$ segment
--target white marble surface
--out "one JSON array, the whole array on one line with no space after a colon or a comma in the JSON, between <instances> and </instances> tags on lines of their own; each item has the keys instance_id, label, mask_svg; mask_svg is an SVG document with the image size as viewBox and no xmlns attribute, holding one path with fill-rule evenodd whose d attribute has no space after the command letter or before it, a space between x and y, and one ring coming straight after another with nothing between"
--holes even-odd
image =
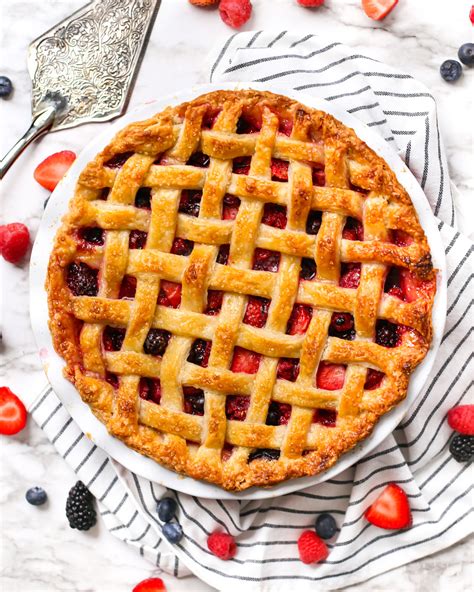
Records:
<instances>
[{"instance_id":1,"label":"white marble surface","mask_svg":"<svg viewBox=\"0 0 474 592\"><path fill-rule=\"evenodd\" d=\"M75 480L72 471L58 455L37 426L31 423L18 437L0 439L0 590L11 592L129 592L134 584L153 573L153 567L99 526L85 535L69 529L63 514L67 491ZM468 223L473 219L467 213L474 202L472 167L473 128L471 121L474 71L466 72L457 85L448 85L439 77L438 68L443 59L455 57L459 45L472 39L472 28L468 16L471 1L402 0L392 15L379 24L370 21L359 8L359 0L327 0L325 8L309 11L297 6L294 0L253 0L254 15L247 28L293 29L318 33L347 43L370 55L407 71L426 84L438 100L441 128L447 149L451 176L461 192L459 207ZM157 96L207 79L205 57L213 43L222 42L231 32L214 11L195 9L185 0L163 0L131 101L130 108ZM13 80L16 92L9 101L0 101L0 154L4 153L29 124L30 86L26 66L26 47L31 40L84 4L84 0L8 0L0 3L0 72ZM30 328L28 314L28 262L14 267L0 260L0 297L3 343L0 347L0 383L9 386L27 402L33 399L44 380ZM102 128L99 124L49 135L26 151L1 184L1 222L24 221L34 235L40 219L47 192L35 183L32 176L35 166L49 154L62 149L78 150ZM473 540L461 542L447 550L398 569L351 588L355 591L438 591L450 589L460 592L472 589L473 579L472 564ZM42 486L49 492L50 502L43 508L30 507L23 499L25 490L35 483ZM170 590L211 590L194 579L181 582L164 576Z\"/></svg>"}]
</instances>

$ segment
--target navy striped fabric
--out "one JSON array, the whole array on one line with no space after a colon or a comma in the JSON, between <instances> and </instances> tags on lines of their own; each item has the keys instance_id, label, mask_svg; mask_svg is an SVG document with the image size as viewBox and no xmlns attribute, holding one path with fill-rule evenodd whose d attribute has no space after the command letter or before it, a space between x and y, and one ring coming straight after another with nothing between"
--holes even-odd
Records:
<instances>
[{"instance_id":1,"label":"navy striped fabric","mask_svg":"<svg viewBox=\"0 0 474 592\"><path fill-rule=\"evenodd\" d=\"M86 438L50 387L46 387L32 407L33 416L60 453L97 497L101 514L108 529L162 569L179 577L193 573L219 590L259 591L316 590L329 590L353 584L446 547L472 532L472 467L455 462L447 451L451 432L444 418L448 409L472 398L472 328L470 320L473 268L472 243L457 231L446 158L440 138L435 101L427 89L413 78L337 43L324 43L313 35L296 35L285 32L250 32L233 35L212 59L211 81L270 81L312 93L338 104L381 134L397 150L418 179L436 215L447 259L448 279L448 305L446 329L434 369L419 396L396 431L359 463L323 484L276 499L250 502L203 500L171 491L179 506L179 519L186 533L181 543L173 548L161 536L161 527L155 509L157 499L171 492L124 469ZM364 510L391 480L401 484L409 497L415 523L406 531L383 531L368 524L363 517ZM331 512L337 520L339 532L330 546L330 556L324 564L309 567L298 560L296 541L303 528L311 528L318 513ZM205 537L218 527L237 537L238 551L236 558L224 563L208 552Z\"/></svg>"}]
</instances>

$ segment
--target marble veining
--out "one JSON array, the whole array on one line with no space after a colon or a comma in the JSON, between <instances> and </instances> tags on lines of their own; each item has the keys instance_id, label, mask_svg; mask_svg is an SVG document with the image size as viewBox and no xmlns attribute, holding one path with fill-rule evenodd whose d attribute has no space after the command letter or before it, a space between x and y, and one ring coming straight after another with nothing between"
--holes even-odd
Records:
<instances>
[{"instance_id":1,"label":"marble veining","mask_svg":"<svg viewBox=\"0 0 474 592\"><path fill-rule=\"evenodd\" d=\"M32 423L17 437L0 440L0 518L2 534L0 560L0 589L10 592L129 592L134 584L153 573L153 566L106 531L102 524L89 533L78 533L67 526L64 509L67 492L75 481L74 473L57 454L37 426ZM327 0L325 7L310 12L299 7L294 0L253 0L254 14L246 29L272 28L279 31L284 27L323 35L327 38L340 40L375 58L407 71L430 88L438 103L440 124L446 147L451 176L460 193L457 205L463 229L471 233L474 205L474 185L472 173L473 128L472 123L474 70L466 71L458 83L450 86L439 77L438 68L443 59L455 58L458 46L472 39L472 27L468 18L471 0L400 2L393 14L380 23L371 22L361 10L359 0ZM224 25L213 10L200 10L190 6L187 0L163 0L130 103L129 110L156 97L207 80L206 55L213 43L221 44L232 31ZM0 102L0 153L4 154L29 125L31 85L26 67L26 52L29 42L85 4L83 0L10 0L0 3L0 72L13 80L15 91L10 100ZM0 383L8 385L28 403L33 400L44 381L28 318L28 263L13 266L1 261L0 266L0 322L3 338L0 348ZM30 147L6 176L1 185L1 221L24 221L35 235L48 193L33 181L34 167L50 153L66 149L78 151L107 124L85 126L52 134ZM467 591L472 586L472 540L461 542L446 550L351 587L351 591ZM36 483L46 488L50 498L46 507L34 508L26 503L23 496L27 488ZM164 575L170 591L190 590L199 591L212 590L195 578L179 582Z\"/></svg>"}]
</instances>

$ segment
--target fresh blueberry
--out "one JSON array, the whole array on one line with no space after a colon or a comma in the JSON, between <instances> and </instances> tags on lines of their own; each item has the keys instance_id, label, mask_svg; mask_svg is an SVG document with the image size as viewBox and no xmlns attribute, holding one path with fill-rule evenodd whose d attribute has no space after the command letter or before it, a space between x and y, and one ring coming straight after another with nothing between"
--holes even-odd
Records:
<instances>
[{"instance_id":1,"label":"fresh blueberry","mask_svg":"<svg viewBox=\"0 0 474 592\"><path fill-rule=\"evenodd\" d=\"M40 487L33 487L26 491L25 498L29 504L37 506L42 505L46 502L47 496L46 492Z\"/></svg>"},{"instance_id":2,"label":"fresh blueberry","mask_svg":"<svg viewBox=\"0 0 474 592\"><path fill-rule=\"evenodd\" d=\"M330 539L336 533L337 529L337 525L335 520L332 514L324 513L319 515L316 521L315 528L317 535L323 539Z\"/></svg>"},{"instance_id":3,"label":"fresh blueberry","mask_svg":"<svg viewBox=\"0 0 474 592\"><path fill-rule=\"evenodd\" d=\"M459 60L466 66L474 66L474 43L465 43L459 48L458 53Z\"/></svg>"},{"instance_id":4,"label":"fresh blueberry","mask_svg":"<svg viewBox=\"0 0 474 592\"><path fill-rule=\"evenodd\" d=\"M168 522L163 525L162 531L167 540L173 544L177 544L181 540L183 536L183 530L180 524L175 522Z\"/></svg>"},{"instance_id":5,"label":"fresh blueberry","mask_svg":"<svg viewBox=\"0 0 474 592\"><path fill-rule=\"evenodd\" d=\"M440 69L440 73L443 79L449 82L453 82L459 79L462 73L462 66L458 61L454 60L446 60L441 64Z\"/></svg>"},{"instance_id":6,"label":"fresh blueberry","mask_svg":"<svg viewBox=\"0 0 474 592\"><path fill-rule=\"evenodd\" d=\"M0 97L6 98L9 97L13 90L13 86L11 81L8 77L4 76L0 76Z\"/></svg>"},{"instance_id":7,"label":"fresh blueberry","mask_svg":"<svg viewBox=\"0 0 474 592\"><path fill-rule=\"evenodd\" d=\"M174 518L177 508L176 502L173 498L167 497L160 500L157 504L157 510L160 521L168 523Z\"/></svg>"}]
</instances>

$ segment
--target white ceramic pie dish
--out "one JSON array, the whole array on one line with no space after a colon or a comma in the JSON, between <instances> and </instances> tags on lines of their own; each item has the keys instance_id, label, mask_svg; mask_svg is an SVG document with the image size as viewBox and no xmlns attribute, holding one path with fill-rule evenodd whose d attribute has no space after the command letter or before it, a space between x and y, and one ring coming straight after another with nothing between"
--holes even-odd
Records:
<instances>
[{"instance_id":1,"label":"white ceramic pie dish","mask_svg":"<svg viewBox=\"0 0 474 592\"><path fill-rule=\"evenodd\" d=\"M40 225L31 256L30 271L30 311L32 326L46 375L53 388L81 429L114 459L133 472L160 484L187 494L214 499L263 499L282 495L306 488L334 477L364 457L387 437L401 420L418 395L433 365L443 332L446 315L446 277L445 256L435 219L423 191L412 174L394 150L375 132L349 114L323 99L272 85L228 83L199 85L146 104L109 125L100 135L83 149L66 176L52 194ZM147 118L171 104L179 104L207 92L220 89L244 89L266 90L285 95L311 107L326 111L348 126L380 156L387 162L411 197L429 242L434 266L437 270L437 290L433 310L433 339L430 350L424 360L412 375L406 399L389 413L382 417L369 437L339 459L337 463L327 471L315 476L286 481L269 488L253 488L234 494L212 484L180 475L163 467L154 461L128 448L124 443L108 434L106 428L94 415L80 397L74 386L63 377L64 361L54 350L48 326L47 294L44 288L49 257L55 235L73 192L78 176L87 163L109 142L115 133L131 122Z\"/></svg>"}]
</instances>

